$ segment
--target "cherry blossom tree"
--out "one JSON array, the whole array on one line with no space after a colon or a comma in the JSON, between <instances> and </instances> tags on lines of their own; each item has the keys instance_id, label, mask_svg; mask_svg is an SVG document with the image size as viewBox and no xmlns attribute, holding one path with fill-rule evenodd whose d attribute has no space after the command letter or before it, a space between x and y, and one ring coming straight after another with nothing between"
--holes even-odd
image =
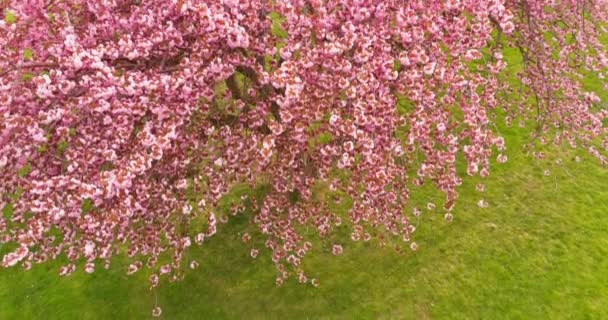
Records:
<instances>
[{"instance_id":1,"label":"cherry blossom tree","mask_svg":"<svg viewBox=\"0 0 608 320\"><path fill-rule=\"evenodd\" d=\"M0 241L14 248L3 256L1 266L25 268L66 255L70 263L60 268L60 275L69 275L80 265L89 274L100 264L108 268L112 255L125 254L131 258L128 274L149 267L152 288L164 277L177 281L187 267L196 268L199 263L185 258L186 251L215 234L218 222L226 222L230 215L245 214L265 238L265 244L280 272L278 285L291 273L302 283L308 282L300 261L313 246L303 226L313 227L322 238L343 222L350 227L353 241L396 235L416 251L410 214L405 208L415 187L429 182L446 195L442 213L451 221L462 178L456 170L457 157L464 157L467 176L489 176L491 159L506 162L505 142L496 129L497 121L535 120L534 136L588 149L604 165L608 139L602 123L608 112L600 107L598 93L584 91L580 77L593 72L605 86L608 57L600 39L606 32L608 4L605 0L284 0L161 0L0 0L0 204ZM508 80L504 49L517 49L523 60L517 85ZM228 215L217 209L225 196L240 186L243 191L228 206ZM332 209L337 198L350 203L344 216ZM341 244L332 242L330 251L337 256L343 252ZM250 254L255 259L262 248L252 248ZM241 240L251 241L249 232Z\"/></svg>"}]
</instances>

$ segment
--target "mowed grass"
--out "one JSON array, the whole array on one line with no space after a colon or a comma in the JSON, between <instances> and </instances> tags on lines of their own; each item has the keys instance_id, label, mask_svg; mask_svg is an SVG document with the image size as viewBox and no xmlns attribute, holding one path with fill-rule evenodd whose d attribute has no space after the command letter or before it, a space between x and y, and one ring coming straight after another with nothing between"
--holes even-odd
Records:
<instances>
[{"instance_id":1,"label":"mowed grass","mask_svg":"<svg viewBox=\"0 0 608 320\"><path fill-rule=\"evenodd\" d=\"M58 271L61 261L34 266L32 270L0 269L0 319L151 319L151 310L156 303L163 307L163 319L606 319L608 314L608 171L584 152L561 147L545 147L546 159L536 160L521 149L530 128L500 127L507 141L509 161L505 164L493 164L491 177L487 179L485 193L474 190L480 178L466 178L461 188L453 223L445 222L439 195L428 186L415 191L410 206L426 207L428 201L436 202L437 210L423 210L414 238L420 247L415 253L402 244L405 250L397 251L392 245L381 248L376 241L354 243L348 238L348 226L343 225L328 239L316 241L312 252L304 261L307 276L319 278L320 287L299 284L293 275L282 287L275 286L276 271L265 249L255 261L248 256L250 247L262 248L263 238L256 238L253 245L240 242L240 233L253 230L246 215L234 218L201 247L193 247L188 258L200 261L200 268L188 272L184 280L176 283L163 282L157 293L150 291L145 270L133 276L126 276L126 265L118 258L107 271L100 267L91 276L80 269L69 278L59 278ZM331 243L343 243L344 255L336 257L329 254ZM476 203L483 198L490 203L488 208L479 208ZM577 154L583 161L574 161Z\"/></svg>"}]
</instances>

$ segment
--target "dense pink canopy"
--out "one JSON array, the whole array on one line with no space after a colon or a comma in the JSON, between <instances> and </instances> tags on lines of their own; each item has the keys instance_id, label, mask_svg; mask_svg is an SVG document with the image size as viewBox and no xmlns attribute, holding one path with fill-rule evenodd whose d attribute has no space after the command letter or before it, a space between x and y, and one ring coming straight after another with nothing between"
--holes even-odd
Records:
<instances>
[{"instance_id":1,"label":"dense pink canopy","mask_svg":"<svg viewBox=\"0 0 608 320\"><path fill-rule=\"evenodd\" d=\"M136 259L127 272L135 272L146 264L156 272L151 279L155 287L161 275L177 276L185 249L216 233L216 223L225 219L215 208L220 198L237 185L268 186L262 197L242 197L242 203L233 203L232 213L247 212L266 238L274 263L291 265L302 281L306 281L299 261L312 246L299 230L301 224L313 225L322 237L345 219L352 227L353 240L367 240L379 232L397 235L407 242L414 230L404 209L412 186L431 182L446 195L445 216L450 220L461 178L456 171L456 157L465 156L468 175L489 175L490 156L506 162L504 139L496 133L495 115L504 115L509 122L518 117L535 117L541 135L586 147L603 162L607 161L599 150L607 145L602 122L608 115L607 109L597 109L598 95L581 90L580 76L591 71L604 81L608 58L599 38L605 31L608 6L604 0L416 0L412 1L328 0L265 1L261 0L130 0L66 1L5 0L0 32L0 207L11 213L0 219L0 241L17 245L1 260L5 268L20 263L26 268L65 253L72 263L60 269L63 275L75 270L75 262L84 260L87 273L123 249ZM524 64L518 85L506 82L503 48L519 48ZM353 201L346 217L331 211L332 196L315 197L317 188ZM159 265L156 260L163 251L174 258L171 264ZM340 255L342 247L336 244L331 251Z\"/></svg>"}]
</instances>

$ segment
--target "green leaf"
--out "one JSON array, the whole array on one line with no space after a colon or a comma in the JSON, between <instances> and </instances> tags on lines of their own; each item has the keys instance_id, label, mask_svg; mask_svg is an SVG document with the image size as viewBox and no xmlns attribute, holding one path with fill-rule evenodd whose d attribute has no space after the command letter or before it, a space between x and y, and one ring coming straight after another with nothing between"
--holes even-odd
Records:
<instances>
[{"instance_id":1,"label":"green leaf","mask_svg":"<svg viewBox=\"0 0 608 320\"><path fill-rule=\"evenodd\" d=\"M110 171L114 169L114 166L112 162L108 161L107 161L103 163L100 168L101 171Z\"/></svg>"},{"instance_id":2,"label":"green leaf","mask_svg":"<svg viewBox=\"0 0 608 320\"><path fill-rule=\"evenodd\" d=\"M14 210L13 205L12 203L7 203L4 207L2 211L3 215L3 216L5 219L9 219L11 217Z\"/></svg>"},{"instance_id":3,"label":"green leaf","mask_svg":"<svg viewBox=\"0 0 608 320\"><path fill-rule=\"evenodd\" d=\"M28 72L24 72L22 75L22 80L25 81L30 81L33 77L33 75L32 74Z\"/></svg>"},{"instance_id":4,"label":"green leaf","mask_svg":"<svg viewBox=\"0 0 608 320\"><path fill-rule=\"evenodd\" d=\"M323 145L328 144L332 141L332 137L331 133L329 133L323 132L325 133L320 133L317 138L319 143L319 144Z\"/></svg>"},{"instance_id":5,"label":"green leaf","mask_svg":"<svg viewBox=\"0 0 608 320\"><path fill-rule=\"evenodd\" d=\"M395 71L399 71L401 68L401 64L399 60L397 59L394 60L393 69Z\"/></svg>"},{"instance_id":6,"label":"green leaf","mask_svg":"<svg viewBox=\"0 0 608 320\"><path fill-rule=\"evenodd\" d=\"M86 198L82 201L81 210L83 214L85 214L89 212L93 209L93 203L91 199L87 198Z\"/></svg>"},{"instance_id":7,"label":"green leaf","mask_svg":"<svg viewBox=\"0 0 608 320\"><path fill-rule=\"evenodd\" d=\"M278 13L276 12L271 12L270 14L270 18L272 22L271 29L271 34L276 37L284 39L288 37L288 34L286 30L282 28L282 22L286 19Z\"/></svg>"},{"instance_id":8,"label":"green leaf","mask_svg":"<svg viewBox=\"0 0 608 320\"><path fill-rule=\"evenodd\" d=\"M69 144L66 140L62 140L57 143L57 151L59 154L63 154L67 148Z\"/></svg>"},{"instance_id":9,"label":"green leaf","mask_svg":"<svg viewBox=\"0 0 608 320\"><path fill-rule=\"evenodd\" d=\"M411 101L405 96L401 94L397 93L396 98L397 96L397 112L401 115L406 115L413 111L414 107Z\"/></svg>"},{"instance_id":10,"label":"green leaf","mask_svg":"<svg viewBox=\"0 0 608 320\"><path fill-rule=\"evenodd\" d=\"M29 162L28 161L18 172L18 176L22 178L26 176L30 173L31 169L31 166Z\"/></svg>"},{"instance_id":11,"label":"green leaf","mask_svg":"<svg viewBox=\"0 0 608 320\"><path fill-rule=\"evenodd\" d=\"M32 60L33 58L33 51L31 49L27 48L26 47L23 51L23 56L26 61Z\"/></svg>"},{"instance_id":12,"label":"green leaf","mask_svg":"<svg viewBox=\"0 0 608 320\"><path fill-rule=\"evenodd\" d=\"M16 17L13 13L8 10L5 10L5 20L8 25L11 25L15 23L16 21Z\"/></svg>"}]
</instances>

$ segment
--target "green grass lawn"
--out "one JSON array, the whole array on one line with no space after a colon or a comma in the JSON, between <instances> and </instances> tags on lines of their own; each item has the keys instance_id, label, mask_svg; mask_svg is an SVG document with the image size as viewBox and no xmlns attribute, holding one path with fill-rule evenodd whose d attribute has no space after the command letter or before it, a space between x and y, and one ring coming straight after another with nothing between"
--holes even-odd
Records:
<instances>
[{"instance_id":1,"label":"green grass lawn","mask_svg":"<svg viewBox=\"0 0 608 320\"><path fill-rule=\"evenodd\" d=\"M16 269L0 269L0 319L149 319L155 299L162 306L164 319L372 319L605 319L608 313L608 172L583 152L579 152L582 162L574 162L575 151L567 149L548 149L546 159L538 161L523 153L521 146L524 129L511 128L502 133L507 136L509 163L494 166L485 193L475 191L476 179L465 179L452 224L445 221L441 210L423 211L415 237L420 250L399 252L389 247L380 249L376 243L356 243L344 240L345 254L336 258L328 253L329 242L318 243L305 261L309 276L317 277L321 284L319 288L300 284L293 278L279 288L274 285L275 271L265 250L256 261L248 256L249 247L238 240L240 232L249 227L245 217L233 219L202 247L195 247L191 253L201 264L198 270L189 272L183 282L162 284L157 296L148 290L147 275L126 276L124 266L118 260L109 271L101 269L89 276L80 270L65 280L58 277L58 263L38 265L26 272ZM431 192L421 191L411 204L423 205L436 196ZM491 204L487 209L478 208L476 202L483 198ZM550 175L544 175L544 169L550 170Z\"/></svg>"}]
</instances>

